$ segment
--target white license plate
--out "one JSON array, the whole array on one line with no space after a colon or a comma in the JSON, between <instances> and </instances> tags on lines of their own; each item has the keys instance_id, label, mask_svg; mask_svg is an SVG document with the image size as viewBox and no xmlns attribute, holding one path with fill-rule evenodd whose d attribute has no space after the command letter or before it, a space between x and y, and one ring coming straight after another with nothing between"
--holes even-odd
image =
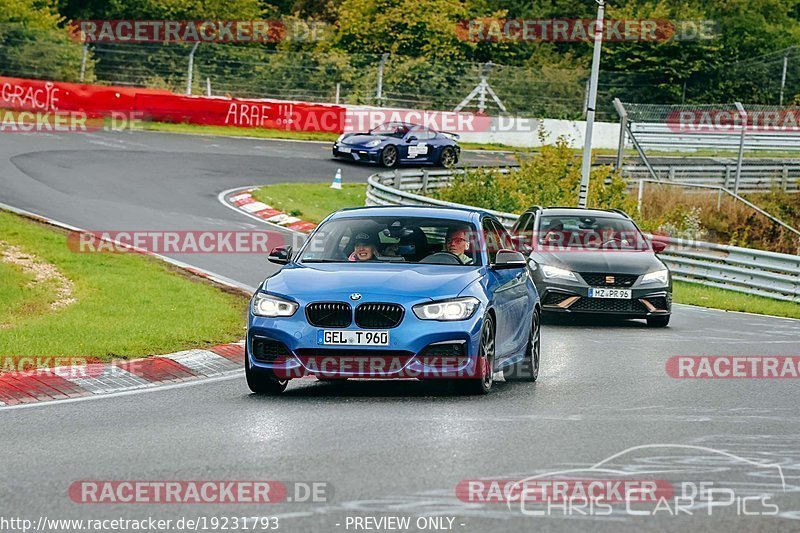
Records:
<instances>
[{"instance_id":1,"label":"white license plate","mask_svg":"<svg viewBox=\"0 0 800 533\"><path fill-rule=\"evenodd\" d=\"M340 147L339 150L342 153L351 153L351 148L347 147Z\"/></svg>"},{"instance_id":2,"label":"white license plate","mask_svg":"<svg viewBox=\"0 0 800 533\"><path fill-rule=\"evenodd\" d=\"M589 297L592 298L615 299L631 299L631 289L602 288L589 288Z\"/></svg>"},{"instance_id":3,"label":"white license plate","mask_svg":"<svg viewBox=\"0 0 800 533\"><path fill-rule=\"evenodd\" d=\"M318 345L325 345L369 346L389 346L389 331L368 331L336 330L318 330Z\"/></svg>"}]
</instances>

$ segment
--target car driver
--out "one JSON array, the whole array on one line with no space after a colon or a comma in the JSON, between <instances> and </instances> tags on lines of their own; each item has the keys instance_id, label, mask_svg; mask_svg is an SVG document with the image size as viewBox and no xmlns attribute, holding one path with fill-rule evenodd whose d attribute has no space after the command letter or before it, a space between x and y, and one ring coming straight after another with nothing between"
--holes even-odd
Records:
<instances>
[{"instance_id":1,"label":"car driver","mask_svg":"<svg viewBox=\"0 0 800 533\"><path fill-rule=\"evenodd\" d=\"M349 261L355 262L376 261L377 250L375 240L369 233L358 233L354 239L354 251L349 257Z\"/></svg>"},{"instance_id":2,"label":"car driver","mask_svg":"<svg viewBox=\"0 0 800 533\"><path fill-rule=\"evenodd\" d=\"M461 260L462 264L468 265L473 263L473 259L465 253L470 248L470 244L467 238L469 234L465 228L452 228L447 235L445 245L445 251L449 252L457 256Z\"/></svg>"}]
</instances>

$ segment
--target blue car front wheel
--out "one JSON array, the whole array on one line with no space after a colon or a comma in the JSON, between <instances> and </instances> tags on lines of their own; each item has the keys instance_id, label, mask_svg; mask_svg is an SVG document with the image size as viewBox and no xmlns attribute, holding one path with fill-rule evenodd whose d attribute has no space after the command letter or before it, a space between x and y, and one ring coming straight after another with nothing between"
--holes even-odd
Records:
<instances>
[{"instance_id":1,"label":"blue car front wheel","mask_svg":"<svg viewBox=\"0 0 800 533\"><path fill-rule=\"evenodd\" d=\"M398 153L397 148L393 145L388 145L384 147L380 154L380 161L381 165L387 168L393 167L397 164L398 160Z\"/></svg>"},{"instance_id":2,"label":"blue car front wheel","mask_svg":"<svg viewBox=\"0 0 800 533\"><path fill-rule=\"evenodd\" d=\"M287 388L288 380L281 380L277 378L271 370L259 370L251 367L249 361L249 355L245 354L245 372L247 384L251 391L257 394L268 395L276 395L280 394Z\"/></svg>"},{"instance_id":3,"label":"blue car front wheel","mask_svg":"<svg viewBox=\"0 0 800 533\"><path fill-rule=\"evenodd\" d=\"M534 314L525 355L522 361L504 369L504 378L508 381L516 381L535 382L538 378L540 362L540 336L541 314L537 309Z\"/></svg>"},{"instance_id":4,"label":"blue car front wheel","mask_svg":"<svg viewBox=\"0 0 800 533\"><path fill-rule=\"evenodd\" d=\"M494 322L491 315L487 314L484 318L480 341L478 357L475 367L477 376L459 379L454 383L458 392L464 394L477 395L488 394L493 384L495 353L495 331Z\"/></svg>"}]
</instances>

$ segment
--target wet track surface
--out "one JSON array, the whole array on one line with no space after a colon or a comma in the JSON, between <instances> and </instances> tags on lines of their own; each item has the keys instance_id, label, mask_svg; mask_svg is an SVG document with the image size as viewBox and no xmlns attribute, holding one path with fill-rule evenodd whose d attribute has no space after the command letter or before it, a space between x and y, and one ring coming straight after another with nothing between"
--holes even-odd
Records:
<instances>
[{"instance_id":1,"label":"wet track surface","mask_svg":"<svg viewBox=\"0 0 800 533\"><path fill-rule=\"evenodd\" d=\"M279 515L283 531L347 531L350 516L452 516L454 531L571 530L575 529L788 531L800 529L800 393L797 380L690 380L669 378L664 368L668 357L678 355L800 355L800 322L677 306L669 329L650 329L636 321L606 323L547 321L542 332L542 370L537 384L499 383L487 398L459 397L445 384L418 381L322 383L309 379L292 382L282 398L261 398L250 394L242 376L182 387L59 405L51 404L0 413L0 447L9 455L1 462L0 515L63 518ZM375 170L330 160L327 145L145 133L95 135L6 135L0 138L0 201L88 229L262 229L259 223L223 207L216 198L220 191L247 185L297 181L327 181L342 166L345 181L363 181ZM604 517L552 510L548 516L528 516L501 503L464 503L455 494L461 480L487 478L520 478L568 468L586 468L629 449L610 464L625 472L656 468L658 480L731 483L743 497L768 493L779 509L778 516L739 517L734 506L709 511L695 507L693 515L632 516L620 511ZM83 480L242 480L325 481L333 488L328 503L283 503L272 506L176 505L76 505L66 494L71 482ZM253 287L273 269L262 256L185 255L176 257ZM498 164L505 156L465 154L467 164ZM785 484L761 464L781 464ZM701 451L701 447L727 452L728 456Z\"/></svg>"}]
</instances>

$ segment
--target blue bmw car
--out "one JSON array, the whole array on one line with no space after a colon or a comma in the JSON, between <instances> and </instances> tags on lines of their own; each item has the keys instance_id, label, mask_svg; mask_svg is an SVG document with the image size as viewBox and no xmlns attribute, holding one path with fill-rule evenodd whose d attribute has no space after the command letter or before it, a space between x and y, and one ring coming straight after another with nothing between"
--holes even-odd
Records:
<instances>
[{"instance_id":1,"label":"blue bmw car","mask_svg":"<svg viewBox=\"0 0 800 533\"><path fill-rule=\"evenodd\" d=\"M538 378L540 353L540 301L522 254L513 250L510 236L494 216L478 210L426 207L370 207L337 211L321 223L298 252L284 246L273 250L268 259L284 267L261 283L250 303L245 363L248 386L256 393L277 394L284 391L289 379L312 376L323 381L352 378L406 378L451 380L461 393L485 394L491 389L495 372L502 371L507 380L534 381Z\"/></svg>"},{"instance_id":2,"label":"blue bmw car","mask_svg":"<svg viewBox=\"0 0 800 533\"><path fill-rule=\"evenodd\" d=\"M415 124L400 122L390 122L364 133L346 133L341 135L332 147L332 157L360 162L375 163L388 168L403 164L430 164L448 167L456 164L460 156L460 148L457 143L458 135L450 133L440 132Z\"/></svg>"}]
</instances>

